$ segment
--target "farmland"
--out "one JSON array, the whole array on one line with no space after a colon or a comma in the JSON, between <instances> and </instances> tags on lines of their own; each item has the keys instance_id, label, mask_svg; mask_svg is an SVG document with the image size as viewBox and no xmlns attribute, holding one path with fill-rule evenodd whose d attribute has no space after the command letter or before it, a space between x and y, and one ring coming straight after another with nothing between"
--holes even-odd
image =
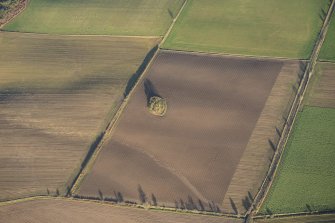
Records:
<instances>
[{"instance_id":1,"label":"farmland","mask_svg":"<svg viewBox=\"0 0 335 223\"><path fill-rule=\"evenodd\" d=\"M317 213L335 211L335 168L333 164L335 157L335 91L334 16L335 0L252 0L69 0L0 0L0 222L128 222L132 223L149 222L210 222L234 223L251 222L296 222L333 221L335 216Z\"/></svg>"},{"instance_id":2,"label":"farmland","mask_svg":"<svg viewBox=\"0 0 335 223\"><path fill-rule=\"evenodd\" d=\"M329 28L326 38L320 53L320 58L318 58L322 61L335 61L335 41L334 43L335 35L335 14L333 13Z\"/></svg>"},{"instance_id":3,"label":"farmland","mask_svg":"<svg viewBox=\"0 0 335 223\"><path fill-rule=\"evenodd\" d=\"M335 65L330 63L318 63L316 69L306 93L301 110L298 114L297 119L287 144L279 167L277 176L274 181L269 193L259 212L263 214L303 212L333 210L335 207L335 197L333 191L335 183L335 171L333 161L335 157L335 153L333 149L335 146L335 139L334 135L335 129L335 102L333 97L334 93L335 79L334 77Z\"/></svg>"},{"instance_id":4,"label":"farmland","mask_svg":"<svg viewBox=\"0 0 335 223\"><path fill-rule=\"evenodd\" d=\"M13 223L23 222L46 223L61 223L65 222L78 223L89 223L93 222L104 223L126 223L141 223L145 222L166 223L238 223L242 223L242 220L234 219L226 219L221 217L207 216L192 214L178 213L162 211L151 211L127 207L120 207L104 203L104 204L94 202L59 199L42 199L44 200L27 201L10 205L0 206L0 222Z\"/></svg>"},{"instance_id":5,"label":"farmland","mask_svg":"<svg viewBox=\"0 0 335 223\"><path fill-rule=\"evenodd\" d=\"M324 107L335 108L335 64L329 63L319 63L311 84L311 86L308 92L308 95L305 100L305 104L313 106Z\"/></svg>"},{"instance_id":6,"label":"farmland","mask_svg":"<svg viewBox=\"0 0 335 223\"><path fill-rule=\"evenodd\" d=\"M299 216L289 217L285 217L266 219L256 219L255 218L254 223L331 223L335 222L335 215L333 214L324 214L322 215L313 215Z\"/></svg>"},{"instance_id":7,"label":"farmland","mask_svg":"<svg viewBox=\"0 0 335 223\"><path fill-rule=\"evenodd\" d=\"M322 24L322 19L328 8L329 0L284 0L280 1L274 0L239 1L231 0L212 0L209 5L207 0L190 0L187 4L168 37L163 46L164 48L190 51L219 52L230 54L240 54L281 57L296 58L308 58L311 52L318 33Z\"/></svg>"},{"instance_id":8,"label":"farmland","mask_svg":"<svg viewBox=\"0 0 335 223\"><path fill-rule=\"evenodd\" d=\"M231 213L245 213L250 206L265 176L267 169L270 164L278 143L280 137L284 127L285 119L287 116L291 105L296 94L296 89L300 80L301 75L304 71L305 64L300 61L285 61L285 62L280 72L268 98L266 102L263 110L250 137L243 155L240 160L223 201L223 206L225 211Z\"/></svg>"},{"instance_id":9,"label":"farmland","mask_svg":"<svg viewBox=\"0 0 335 223\"><path fill-rule=\"evenodd\" d=\"M299 112L295 126L289 140L278 171L280 173L275 180L269 195L262 208L260 213L286 213L319 210L319 211L335 209L335 196L333 192L335 181L335 169L333 163L335 156L335 139L334 135L335 129L335 109L305 106L301 112Z\"/></svg>"},{"instance_id":10,"label":"farmland","mask_svg":"<svg viewBox=\"0 0 335 223\"><path fill-rule=\"evenodd\" d=\"M181 208L187 208L209 209L214 206L221 208L223 199L239 161L275 82L285 62L276 60L261 60L225 57L217 57L167 52L163 50L145 76L144 82L138 86L120 120L109 141L105 143L91 171L86 177L77 193L83 196L92 196L113 197L120 192L125 200L154 203ZM145 92L148 86L167 100L168 110L164 117L154 117L147 110Z\"/></svg>"},{"instance_id":11,"label":"farmland","mask_svg":"<svg viewBox=\"0 0 335 223\"><path fill-rule=\"evenodd\" d=\"M31 0L26 10L14 20L5 26L3 30L12 31L57 34L99 34L122 35L144 35L159 36L165 34L174 17L177 13L184 1L182 0L123 0L74 0L70 1L66 0Z\"/></svg>"},{"instance_id":12,"label":"farmland","mask_svg":"<svg viewBox=\"0 0 335 223\"><path fill-rule=\"evenodd\" d=\"M0 33L0 143L0 199L3 200L39 194L63 194L68 184L72 181L91 145L105 127L106 123L110 119L123 96L128 79L134 74L148 52L158 41L154 38L141 39L106 37L76 37L10 33Z\"/></svg>"}]
</instances>

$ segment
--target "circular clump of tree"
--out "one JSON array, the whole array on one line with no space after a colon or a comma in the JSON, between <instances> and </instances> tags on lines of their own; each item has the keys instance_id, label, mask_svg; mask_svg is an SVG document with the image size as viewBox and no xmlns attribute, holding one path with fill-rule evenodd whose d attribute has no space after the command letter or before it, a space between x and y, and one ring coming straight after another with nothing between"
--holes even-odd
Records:
<instances>
[{"instance_id":1,"label":"circular clump of tree","mask_svg":"<svg viewBox=\"0 0 335 223\"><path fill-rule=\"evenodd\" d=\"M160 97L156 96L152 96L149 100L148 105L149 112L153 114L153 115L160 116L164 116L167 110L167 105L166 100Z\"/></svg>"}]
</instances>

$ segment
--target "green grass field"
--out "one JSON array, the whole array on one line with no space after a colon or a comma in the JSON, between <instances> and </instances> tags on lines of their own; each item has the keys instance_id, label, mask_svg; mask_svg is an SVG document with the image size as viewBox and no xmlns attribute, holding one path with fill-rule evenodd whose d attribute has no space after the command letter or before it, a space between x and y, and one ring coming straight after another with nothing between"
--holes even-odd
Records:
<instances>
[{"instance_id":1,"label":"green grass field","mask_svg":"<svg viewBox=\"0 0 335 223\"><path fill-rule=\"evenodd\" d=\"M329 2L328 0L255 0L251 1L241 0L211 0L210 3L206 0L189 0L187 4L172 30L169 36L163 45L164 48L192 51L218 52L232 54L240 54L270 56L296 58L308 58L313 48L313 44L322 25L322 22L320 18L321 10L327 11Z\"/></svg>"},{"instance_id":2,"label":"green grass field","mask_svg":"<svg viewBox=\"0 0 335 223\"><path fill-rule=\"evenodd\" d=\"M166 32L174 17L179 10L184 0L92 0L31 0L26 10L15 19L4 27L4 30L13 31L58 34L98 34L121 35L162 35Z\"/></svg>"},{"instance_id":3,"label":"green grass field","mask_svg":"<svg viewBox=\"0 0 335 223\"><path fill-rule=\"evenodd\" d=\"M335 214L324 214L320 215L316 215L298 216L284 217L274 218L260 219L256 219L252 222L257 223L334 223L335 221Z\"/></svg>"},{"instance_id":4,"label":"green grass field","mask_svg":"<svg viewBox=\"0 0 335 223\"><path fill-rule=\"evenodd\" d=\"M335 40L334 42L335 36L335 14L333 14L332 17L330 24L325 41L324 40L323 46L320 52L319 59L322 61L335 61Z\"/></svg>"},{"instance_id":5,"label":"green grass field","mask_svg":"<svg viewBox=\"0 0 335 223\"><path fill-rule=\"evenodd\" d=\"M86 155L93 146L97 136L103 131L122 100L129 79L135 74L147 54L158 42L158 38L131 38L91 36L64 36L37 34L29 34L0 32L0 41L0 155L0 200L19 198L27 196L53 194L58 190L63 195L67 187L71 183Z\"/></svg>"},{"instance_id":6,"label":"green grass field","mask_svg":"<svg viewBox=\"0 0 335 223\"><path fill-rule=\"evenodd\" d=\"M335 209L335 195L334 191L335 185L335 167L334 163L335 157L335 109L304 106L303 111L299 112L296 122L288 142L285 150L275 179L265 202L261 208L260 213L264 214L279 213L289 213L315 210L322 211Z\"/></svg>"}]
</instances>

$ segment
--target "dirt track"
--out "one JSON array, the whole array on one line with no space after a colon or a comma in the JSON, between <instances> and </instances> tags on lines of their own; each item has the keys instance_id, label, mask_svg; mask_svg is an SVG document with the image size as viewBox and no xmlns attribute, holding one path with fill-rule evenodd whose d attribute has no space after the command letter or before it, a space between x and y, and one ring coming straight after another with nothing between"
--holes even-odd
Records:
<instances>
[{"instance_id":1,"label":"dirt track","mask_svg":"<svg viewBox=\"0 0 335 223\"><path fill-rule=\"evenodd\" d=\"M205 216L199 215L157 211L149 211L137 208L117 207L105 204L99 204L85 201L85 202L69 200L53 200L50 199L46 200L29 201L0 207L0 222L13 223L28 223L32 222L37 223L114 223L184 223L242 223L242 220L232 219L226 219L222 217Z\"/></svg>"},{"instance_id":2,"label":"dirt track","mask_svg":"<svg viewBox=\"0 0 335 223\"><path fill-rule=\"evenodd\" d=\"M91 172L84 181L78 194L93 196L103 195L109 197L113 197L115 192L120 192L126 200L144 200L152 202L152 193L157 200L158 204L163 205L183 207L187 206L202 209L199 199L206 208L209 201L220 207L235 170L279 72L284 63L280 61L219 57L201 56L162 52L157 58L146 77L158 94L167 99L168 109L166 116L162 118L152 116L146 109L146 97L144 84L140 85L131 99L111 139L105 146L100 154Z\"/></svg>"}]
</instances>

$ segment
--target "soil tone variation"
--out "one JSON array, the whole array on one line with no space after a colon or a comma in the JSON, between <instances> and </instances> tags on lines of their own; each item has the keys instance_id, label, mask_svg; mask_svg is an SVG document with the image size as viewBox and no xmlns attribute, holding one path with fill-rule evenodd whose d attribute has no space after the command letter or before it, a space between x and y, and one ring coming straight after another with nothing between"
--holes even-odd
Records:
<instances>
[{"instance_id":1,"label":"soil tone variation","mask_svg":"<svg viewBox=\"0 0 335 223\"><path fill-rule=\"evenodd\" d=\"M141 83L137 88L110 139L105 145L98 157L93 168L84 180L78 193L83 196L113 197L117 194L121 194L123 199L142 203L147 202L154 204L183 208L216 211L221 211L221 205L236 168L278 75L283 67L284 62L277 60L264 60L244 58L220 57L174 53L163 51L157 57ZM164 117L152 116L146 108L149 91L166 99L168 106L168 110Z\"/></svg>"},{"instance_id":2,"label":"soil tone variation","mask_svg":"<svg viewBox=\"0 0 335 223\"><path fill-rule=\"evenodd\" d=\"M127 81L135 75L146 55L157 42L157 39L141 39L112 37L74 36L59 36L13 33L0 32L0 39L0 201L36 195L59 194L64 194L83 164L86 156L99 138L100 134L114 114L128 88Z\"/></svg>"}]
</instances>

